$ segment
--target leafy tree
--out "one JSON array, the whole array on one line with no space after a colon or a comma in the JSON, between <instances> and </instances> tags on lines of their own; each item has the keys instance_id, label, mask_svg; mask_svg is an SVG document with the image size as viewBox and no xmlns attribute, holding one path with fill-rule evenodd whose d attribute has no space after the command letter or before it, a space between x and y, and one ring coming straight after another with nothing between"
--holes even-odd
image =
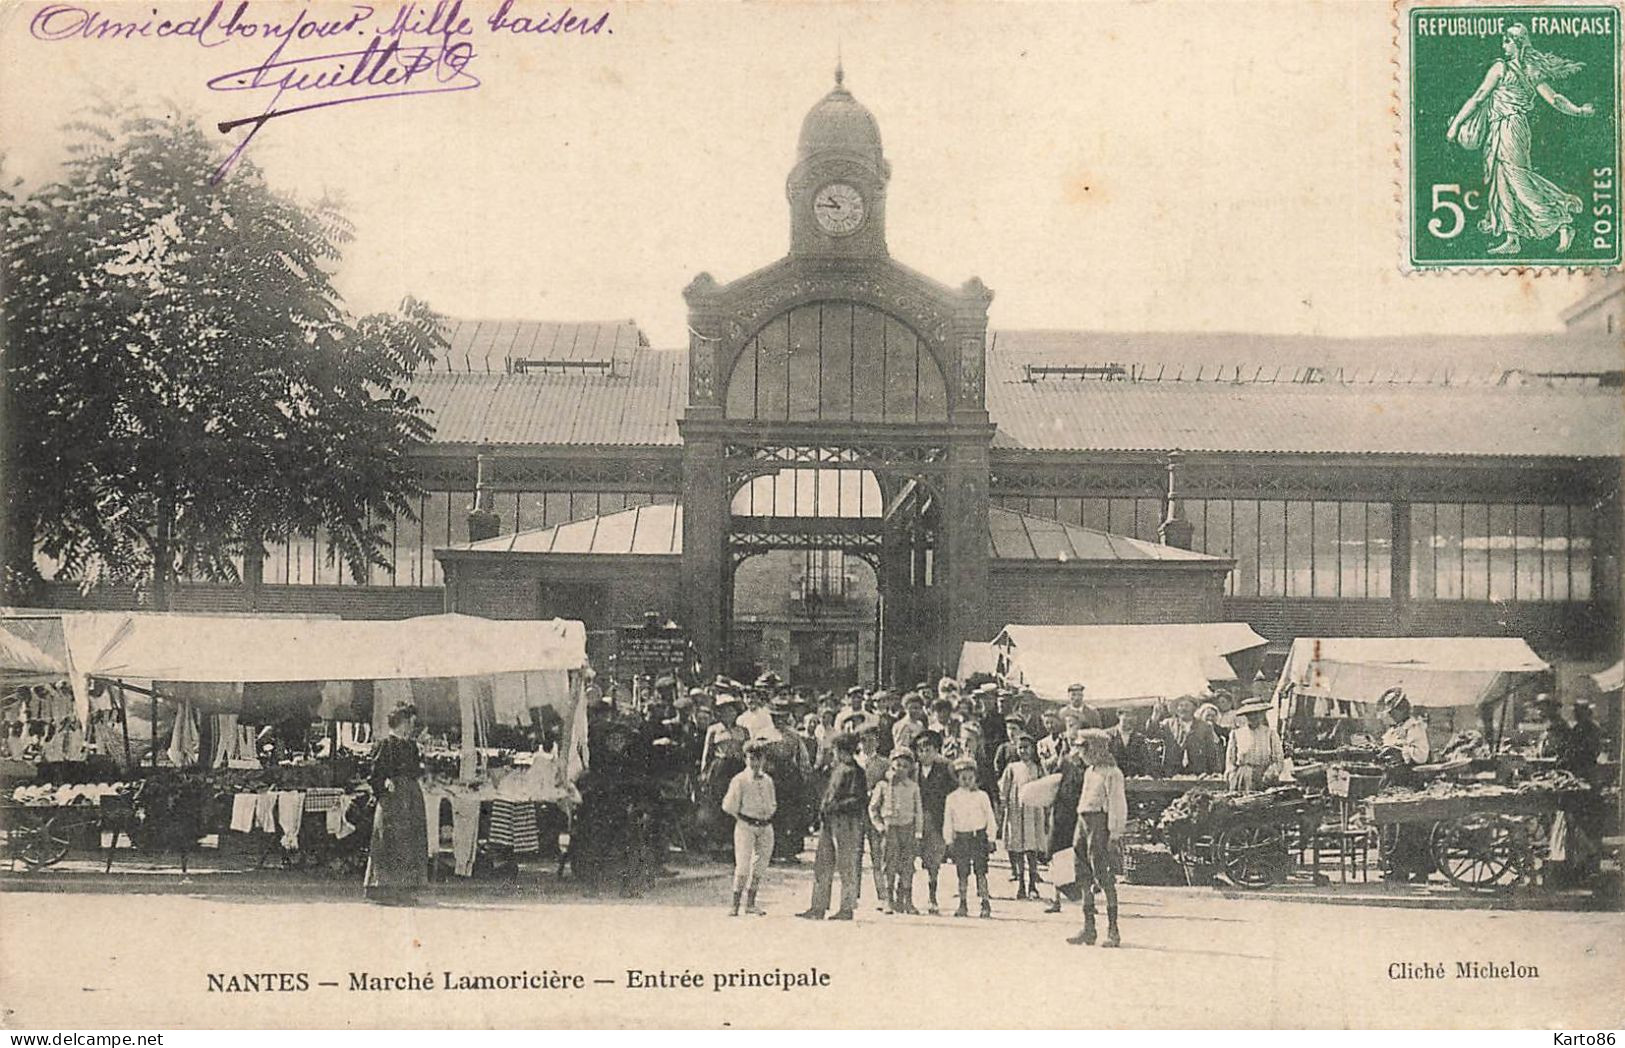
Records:
<instances>
[{"instance_id":1,"label":"leafy tree","mask_svg":"<svg viewBox=\"0 0 1625 1048\"><path fill-rule=\"evenodd\" d=\"M406 457L432 430L403 380L443 343L438 317L410 299L397 312L352 318L330 280L352 231L333 199L306 206L270 188L255 165L240 162L229 179L209 184L223 152L192 117L149 115L107 104L69 127L67 155L58 181L0 200L8 442L6 596L18 601L32 582L35 549L58 561L65 577L150 585L151 605L163 610L178 573L235 582L234 559L284 535L326 535L328 550L359 582L371 565L386 565L387 521L411 512L419 490Z\"/></svg>"}]
</instances>

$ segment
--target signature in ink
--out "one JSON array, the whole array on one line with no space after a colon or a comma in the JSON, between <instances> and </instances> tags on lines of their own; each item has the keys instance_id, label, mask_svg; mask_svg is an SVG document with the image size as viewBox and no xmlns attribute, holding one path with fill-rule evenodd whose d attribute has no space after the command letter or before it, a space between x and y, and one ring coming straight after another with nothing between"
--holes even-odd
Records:
<instances>
[{"instance_id":1,"label":"signature in ink","mask_svg":"<svg viewBox=\"0 0 1625 1048\"><path fill-rule=\"evenodd\" d=\"M210 184L218 183L235 165L261 129L273 119L338 106L410 96L470 90L480 86L480 80L467 69L477 53L470 41L452 41L448 35L424 44L403 44L399 37L374 36L364 49L283 59L286 38L259 64L212 77L205 86L216 92L267 92L271 97L260 114L221 122L216 126L223 135L243 126L248 131L214 172Z\"/></svg>"}]
</instances>

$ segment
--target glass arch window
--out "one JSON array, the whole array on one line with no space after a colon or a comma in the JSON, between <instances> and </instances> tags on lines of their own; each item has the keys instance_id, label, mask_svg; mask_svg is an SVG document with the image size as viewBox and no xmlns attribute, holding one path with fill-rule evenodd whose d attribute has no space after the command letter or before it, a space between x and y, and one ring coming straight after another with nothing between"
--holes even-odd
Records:
<instances>
[{"instance_id":1,"label":"glass arch window","mask_svg":"<svg viewBox=\"0 0 1625 1048\"><path fill-rule=\"evenodd\" d=\"M947 394L943 377L927 344L906 324L871 307L853 302L829 301L801 305L769 321L744 346L728 379L725 401L727 418L773 421L840 421L906 423L944 420L947 415Z\"/></svg>"}]
</instances>

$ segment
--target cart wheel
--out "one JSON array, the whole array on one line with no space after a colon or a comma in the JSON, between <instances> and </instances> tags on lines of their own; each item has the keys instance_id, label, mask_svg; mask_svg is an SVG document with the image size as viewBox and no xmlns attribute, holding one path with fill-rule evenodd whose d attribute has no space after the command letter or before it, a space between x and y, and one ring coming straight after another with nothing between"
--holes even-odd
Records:
<instances>
[{"instance_id":1,"label":"cart wheel","mask_svg":"<svg viewBox=\"0 0 1625 1048\"><path fill-rule=\"evenodd\" d=\"M1523 878L1528 865L1529 843L1525 826L1518 819L1497 815L1479 815L1440 823L1435 826L1430 841L1433 860L1438 869L1453 885L1468 890L1504 890L1512 887Z\"/></svg>"},{"instance_id":2,"label":"cart wheel","mask_svg":"<svg viewBox=\"0 0 1625 1048\"><path fill-rule=\"evenodd\" d=\"M1279 826L1258 824L1233 827L1225 831L1216 839L1214 849L1215 864L1232 883L1244 888L1263 888L1279 880L1288 858L1284 836Z\"/></svg>"},{"instance_id":3,"label":"cart wheel","mask_svg":"<svg viewBox=\"0 0 1625 1048\"><path fill-rule=\"evenodd\" d=\"M18 855L27 866L40 868L58 863L67 853L71 844L66 823L59 824L57 815L42 815L30 813L27 825L19 827L13 831Z\"/></svg>"}]
</instances>

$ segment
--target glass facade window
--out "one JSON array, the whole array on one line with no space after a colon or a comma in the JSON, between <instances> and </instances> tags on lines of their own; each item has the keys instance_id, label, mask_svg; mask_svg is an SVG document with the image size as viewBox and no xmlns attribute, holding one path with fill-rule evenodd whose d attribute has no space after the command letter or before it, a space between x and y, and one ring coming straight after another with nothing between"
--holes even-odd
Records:
<instances>
[{"instance_id":1,"label":"glass facade window","mask_svg":"<svg viewBox=\"0 0 1625 1048\"><path fill-rule=\"evenodd\" d=\"M1210 535L1217 535L1217 529L1212 523L1221 506L1228 506L1231 517L1231 546L1237 565L1231 577L1230 595L1257 596L1261 588L1259 554L1259 504L1252 500L1235 500L1227 502L1213 502L1209 508Z\"/></svg>"},{"instance_id":2,"label":"glass facade window","mask_svg":"<svg viewBox=\"0 0 1625 1048\"><path fill-rule=\"evenodd\" d=\"M1366 597L1371 598L1387 598L1391 596L1392 580L1393 514L1392 506L1387 503L1365 503L1366 560Z\"/></svg>"},{"instance_id":3,"label":"glass facade window","mask_svg":"<svg viewBox=\"0 0 1625 1048\"><path fill-rule=\"evenodd\" d=\"M1262 501L1258 503L1259 596L1285 596L1286 590L1286 503L1274 501Z\"/></svg>"},{"instance_id":4,"label":"glass facade window","mask_svg":"<svg viewBox=\"0 0 1625 1048\"><path fill-rule=\"evenodd\" d=\"M1496 601L1510 601L1516 599L1517 536L1515 526L1516 507L1509 505L1493 505L1488 507L1488 529L1487 540L1489 560L1489 599Z\"/></svg>"},{"instance_id":5,"label":"glass facade window","mask_svg":"<svg viewBox=\"0 0 1625 1048\"><path fill-rule=\"evenodd\" d=\"M1450 600L1546 602L1590 599L1594 518L1587 506L1421 503L1411 506L1412 551L1411 597L1426 600Z\"/></svg>"},{"instance_id":6,"label":"glass facade window","mask_svg":"<svg viewBox=\"0 0 1625 1048\"><path fill-rule=\"evenodd\" d=\"M1201 552L1232 559L1237 563L1227 582L1226 593L1232 596L1278 596L1324 599L1362 599L1388 596L1390 589L1392 513L1387 503L1325 501L1321 502L1212 499L1186 499L1183 509L1194 530L1194 547Z\"/></svg>"},{"instance_id":7,"label":"glass facade window","mask_svg":"<svg viewBox=\"0 0 1625 1048\"><path fill-rule=\"evenodd\" d=\"M1109 500L1101 498L1083 498L1080 505L1082 527L1097 531L1109 531Z\"/></svg>"},{"instance_id":8,"label":"glass facade window","mask_svg":"<svg viewBox=\"0 0 1625 1048\"><path fill-rule=\"evenodd\" d=\"M884 504L877 476L870 470L789 468L767 475L757 476L738 489L731 502L731 513L737 516L768 516L814 518L877 518L884 512ZM1025 513L1028 500L1005 497L997 501L1005 508ZM656 501L665 501L664 497L656 496ZM607 493L602 498L615 498Z\"/></svg>"},{"instance_id":9,"label":"glass facade window","mask_svg":"<svg viewBox=\"0 0 1625 1048\"><path fill-rule=\"evenodd\" d=\"M1461 554L1462 558L1462 594L1464 599L1475 600L1487 600L1489 596L1489 551L1488 506L1469 504L1462 506Z\"/></svg>"},{"instance_id":10,"label":"glass facade window","mask_svg":"<svg viewBox=\"0 0 1625 1048\"><path fill-rule=\"evenodd\" d=\"M1287 595L1297 597L1309 597L1313 595L1314 555L1314 521L1312 504L1307 502L1288 502L1286 508L1286 542L1287 558L1286 577Z\"/></svg>"},{"instance_id":11,"label":"glass facade window","mask_svg":"<svg viewBox=\"0 0 1625 1048\"><path fill-rule=\"evenodd\" d=\"M1576 601L1585 601L1592 598L1592 552L1593 512L1589 506L1570 506L1569 511L1568 556L1570 599Z\"/></svg>"}]
</instances>

